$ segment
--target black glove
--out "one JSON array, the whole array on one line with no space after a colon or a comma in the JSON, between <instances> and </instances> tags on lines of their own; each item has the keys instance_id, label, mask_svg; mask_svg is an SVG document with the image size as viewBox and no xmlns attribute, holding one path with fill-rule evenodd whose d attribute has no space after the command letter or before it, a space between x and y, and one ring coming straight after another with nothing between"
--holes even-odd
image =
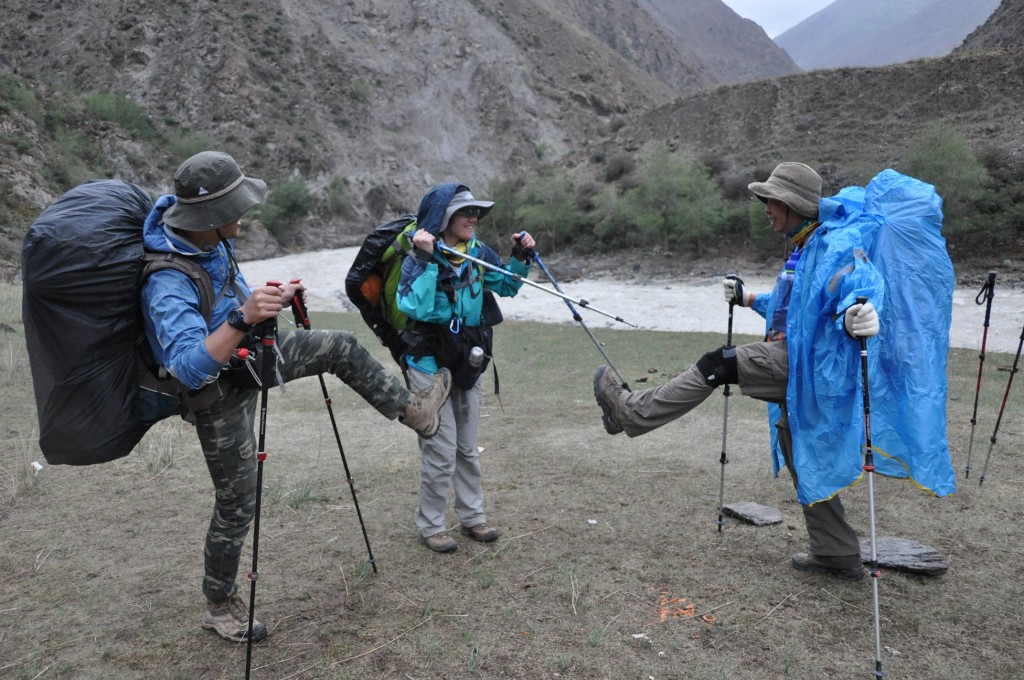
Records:
<instances>
[{"instance_id":1,"label":"black glove","mask_svg":"<svg viewBox=\"0 0 1024 680\"><path fill-rule=\"evenodd\" d=\"M524 263L528 265L533 262L534 254L534 249L524 247L519 239L516 239L512 248L512 256Z\"/></svg>"}]
</instances>

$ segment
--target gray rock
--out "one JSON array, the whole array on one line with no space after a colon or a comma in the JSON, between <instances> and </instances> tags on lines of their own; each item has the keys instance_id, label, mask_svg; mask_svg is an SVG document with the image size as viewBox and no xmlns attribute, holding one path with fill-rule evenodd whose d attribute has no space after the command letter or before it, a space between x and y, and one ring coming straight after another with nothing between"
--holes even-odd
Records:
<instances>
[{"instance_id":1,"label":"gray rock","mask_svg":"<svg viewBox=\"0 0 1024 680\"><path fill-rule=\"evenodd\" d=\"M778 509L751 502L736 502L722 505L723 514L759 526L777 524L783 521L782 513Z\"/></svg>"},{"instance_id":2,"label":"gray rock","mask_svg":"<svg viewBox=\"0 0 1024 680\"><path fill-rule=\"evenodd\" d=\"M876 550L877 561L880 567L928 576L942 576L948 569L948 563L941 553L933 547L923 545L909 539L896 537L876 537ZM864 539L860 541L862 559L865 564L869 564L871 559L870 539Z\"/></svg>"}]
</instances>

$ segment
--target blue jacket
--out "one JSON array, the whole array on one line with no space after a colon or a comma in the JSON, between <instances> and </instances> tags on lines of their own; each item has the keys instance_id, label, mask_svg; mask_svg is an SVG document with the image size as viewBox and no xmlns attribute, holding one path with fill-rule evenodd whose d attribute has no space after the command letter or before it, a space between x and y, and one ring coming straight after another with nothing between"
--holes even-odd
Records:
<instances>
[{"instance_id":1,"label":"blue jacket","mask_svg":"<svg viewBox=\"0 0 1024 680\"><path fill-rule=\"evenodd\" d=\"M940 497L956 491L946 435L947 362L954 276L941 232L941 200L930 185L886 169L864 188L852 187L820 202L821 225L808 241L796 267L787 322L789 361L787 404L800 503L809 504L825 500L862 479L864 456L863 384L858 343L844 334L842 313L860 294L869 298L880 316L880 334L867 340L872 439L876 473L906 479ZM777 300L776 292L758 297L752 307L770 320ZM776 474L783 464L774 427L772 441ZM778 420L779 406L769 405L771 424Z\"/></svg>"},{"instance_id":2,"label":"blue jacket","mask_svg":"<svg viewBox=\"0 0 1024 680\"><path fill-rule=\"evenodd\" d=\"M508 276L464 260L460 265L452 265L436 248L429 262L413 256L404 258L397 293L398 309L411 318L422 322L447 325L454 319L467 326L480 326L483 304L483 292L485 288L502 297L515 297L523 283ZM458 188L464 186L457 183L449 183L435 186L423 197L417 217L417 229L424 229L439 238L444 212ZM467 254L523 277L528 275L531 267L512 257L506 265L494 250L474 238L468 244ZM408 357L409 364L427 372L437 372L437 363L431 355L418 360ZM439 281L456 287L452 294L454 303L439 285Z\"/></svg>"},{"instance_id":3,"label":"blue jacket","mask_svg":"<svg viewBox=\"0 0 1024 680\"><path fill-rule=\"evenodd\" d=\"M175 235L162 221L163 212L176 202L173 194L159 197L143 226L143 242L147 251L170 252L196 258L211 278L214 294L218 299L211 313L209 326L200 312L199 291L188 277L178 271L164 270L154 272L146 281L141 292L141 303L147 339L157 362L190 389L196 389L217 379L222 365L209 354L204 345L207 335L222 324L231 310L240 307L244 301L230 286L221 294L228 282L229 258L223 242L208 252L202 252L193 245ZM234 279L247 296L250 290L240 273Z\"/></svg>"},{"instance_id":4,"label":"blue jacket","mask_svg":"<svg viewBox=\"0 0 1024 680\"><path fill-rule=\"evenodd\" d=\"M842 313L861 296L867 297L879 312L884 308L884 284L880 272L867 258L858 227L848 223L840 204L822 200L820 211L821 224L808 239L795 268L785 329L789 360L787 395L788 422L792 433L794 466L798 477L797 496L804 505L828 499L860 478L864 435L860 362L860 344L845 333ZM779 285L770 294L757 296L752 308L770 319L779 300ZM776 472L784 465L773 426L774 468ZM780 408L773 405L768 408L772 424L778 419Z\"/></svg>"}]
</instances>

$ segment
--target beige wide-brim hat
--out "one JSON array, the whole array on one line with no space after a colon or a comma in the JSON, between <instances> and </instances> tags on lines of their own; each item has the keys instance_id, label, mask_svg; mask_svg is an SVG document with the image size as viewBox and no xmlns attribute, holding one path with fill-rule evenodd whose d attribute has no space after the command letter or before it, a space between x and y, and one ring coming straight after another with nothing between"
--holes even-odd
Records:
<instances>
[{"instance_id":1,"label":"beige wide-brim hat","mask_svg":"<svg viewBox=\"0 0 1024 680\"><path fill-rule=\"evenodd\" d=\"M765 182L755 182L748 185L748 189L762 200L775 199L785 204L800 215L810 218L817 218L821 196L822 179L813 169L803 163L791 162L783 162L778 165Z\"/></svg>"},{"instance_id":2,"label":"beige wide-brim hat","mask_svg":"<svg viewBox=\"0 0 1024 680\"><path fill-rule=\"evenodd\" d=\"M446 208L442 221L441 231L447 228L450 220L454 213L463 208L470 206L476 206L482 209L479 219L483 219L490 210L494 206L494 202L475 199L469 190L456 193Z\"/></svg>"},{"instance_id":3,"label":"beige wide-brim hat","mask_svg":"<svg viewBox=\"0 0 1024 680\"><path fill-rule=\"evenodd\" d=\"M176 202L163 213L163 222L172 228L189 231L210 231L236 222L249 210L263 201L267 188L263 180L246 177L232 157L224 152L205 151L191 157L179 166L173 177Z\"/></svg>"}]
</instances>

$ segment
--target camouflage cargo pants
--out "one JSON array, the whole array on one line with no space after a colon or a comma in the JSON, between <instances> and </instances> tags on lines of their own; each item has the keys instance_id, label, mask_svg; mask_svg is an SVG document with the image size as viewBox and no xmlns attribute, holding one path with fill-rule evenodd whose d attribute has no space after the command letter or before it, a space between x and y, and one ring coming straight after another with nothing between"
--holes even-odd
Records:
<instances>
[{"instance_id":1,"label":"camouflage cargo pants","mask_svg":"<svg viewBox=\"0 0 1024 680\"><path fill-rule=\"evenodd\" d=\"M210 601L220 602L230 597L237 589L236 579L242 550L255 510L257 461L255 456L257 444L254 422L261 391L251 388L230 389L208 408L196 413L197 433L215 490L215 506L206 537L203 592ZM279 366L281 379L285 382L320 373L333 374L353 389L389 420L403 413L410 397L401 380L388 372L349 332L329 330L299 331L283 331L277 340L283 362Z\"/></svg>"}]
</instances>

